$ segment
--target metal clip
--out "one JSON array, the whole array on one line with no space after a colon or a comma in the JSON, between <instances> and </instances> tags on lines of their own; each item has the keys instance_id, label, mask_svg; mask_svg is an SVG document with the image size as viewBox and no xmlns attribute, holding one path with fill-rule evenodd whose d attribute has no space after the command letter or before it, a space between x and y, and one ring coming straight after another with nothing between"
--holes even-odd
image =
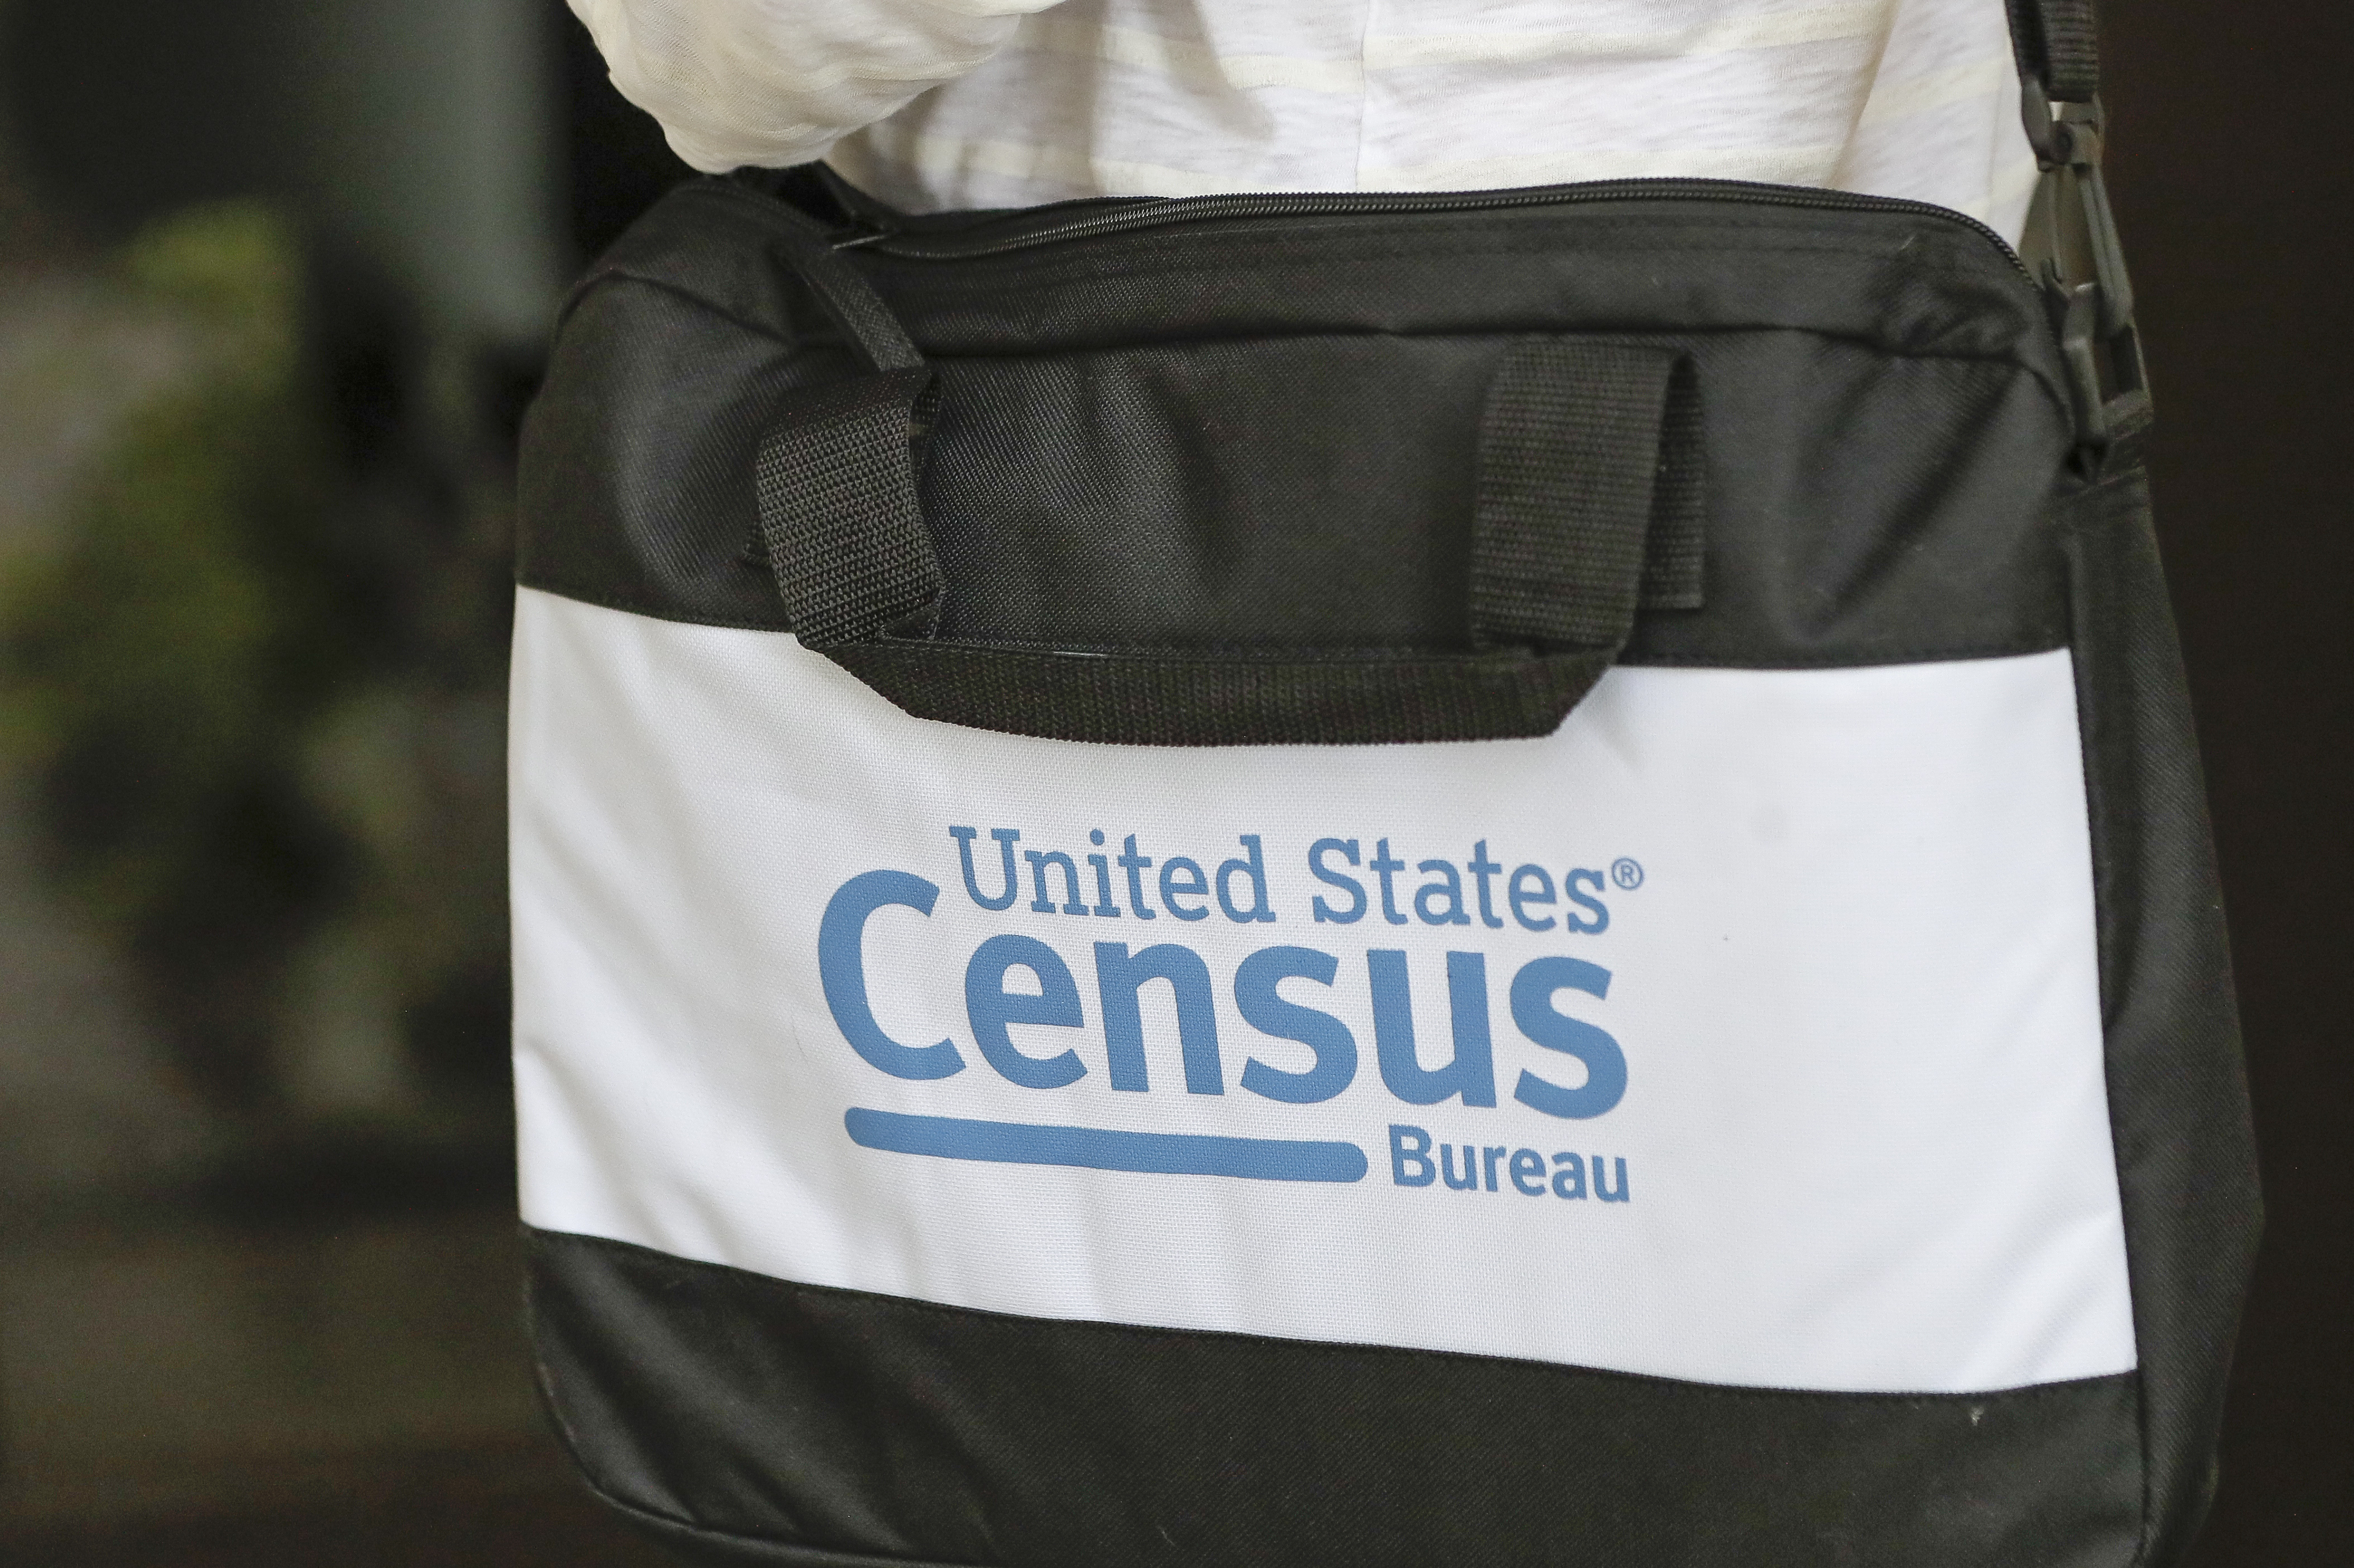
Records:
<instances>
[{"instance_id":1,"label":"metal clip","mask_svg":"<svg viewBox=\"0 0 2354 1568\"><path fill-rule=\"evenodd\" d=\"M2151 402L2134 307L2134 296L2102 170L2104 117L2100 102L2053 104L2031 76L2023 81L2022 110L2027 133L2044 174L2030 209L2021 256L2045 291L2066 370L2082 445L2095 470L2111 448L2149 424Z\"/></svg>"}]
</instances>

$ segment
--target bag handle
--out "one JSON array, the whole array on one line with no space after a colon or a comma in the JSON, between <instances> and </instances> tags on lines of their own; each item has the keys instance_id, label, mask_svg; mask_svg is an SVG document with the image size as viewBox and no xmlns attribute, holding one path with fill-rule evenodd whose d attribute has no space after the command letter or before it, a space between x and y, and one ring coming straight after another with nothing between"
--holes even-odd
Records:
<instances>
[{"instance_id":1,"label":"bag handle","mask_svg":"<svg viewBox=\"0 0 2354 1568\"><path fill-rule=\"evenodd\" d=\"M762 540L798 638L911 715L970 726L1072 741L1175 746L1399 743L1548 735L1617 658L1640 606L1691 609L1701 602L1704 505L1697 390L1688 359L1671 347L1555 337L1526 337L1507 350L1489 390L1479 429L1469 595L1470 650L1082 650L936 638L946 585L917 496L920 446L937 386L896 321L846 260L813 235L788 241L787 257L857 344L872 373L794 392L759 448L757 483Z\"/></svg>"}]
</instances>

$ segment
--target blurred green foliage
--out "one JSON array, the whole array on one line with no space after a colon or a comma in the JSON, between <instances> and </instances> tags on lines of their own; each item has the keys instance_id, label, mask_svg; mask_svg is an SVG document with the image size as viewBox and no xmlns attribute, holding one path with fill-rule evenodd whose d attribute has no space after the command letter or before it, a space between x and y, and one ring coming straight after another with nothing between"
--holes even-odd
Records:
<instances>
[{"instance_id":1,"label":"blurred green foliage","mask_svg":"<svg viewBox=\"0 0 2354 1568\"><path fill-rule=\"evenodd\" d=\"M57 784L80 787L80 796L57 801L69 823L66 860L69 886L101 923L120 931L149 922L195 874L230 801L253 787L334 673L333 621L300 557L304 538L317 535L325 487L322 432L296 389L301 274L292 238L265 208L208 209L163 227L132 249L125 278L149 301L175 310L197 350L190 382L136 407L81 483L61 535L11 563L0 588L14 663L5 712L8 745Z\"/></svg>"},{"instance_id":2,"label":"blurred green foliage","mask_svg":"<svg viewBox=\"0 0 2354 1568\"><path fill-rule=\"evenodd\" d=\"M192 1078L232 1107L399 1113L452 1076L490 1081L503 1062L504 906L499 684L504 630L504 503L499 484L385 483L359 471L317 354L300 238L266 207L231 203L167 219L127 249L113 286L168 323L186 351L185 371L131 407L73 484L60 517L0 559L0 743L36 781L58 881L101 931L133 958Z\"/></svg>"}]
</instances>

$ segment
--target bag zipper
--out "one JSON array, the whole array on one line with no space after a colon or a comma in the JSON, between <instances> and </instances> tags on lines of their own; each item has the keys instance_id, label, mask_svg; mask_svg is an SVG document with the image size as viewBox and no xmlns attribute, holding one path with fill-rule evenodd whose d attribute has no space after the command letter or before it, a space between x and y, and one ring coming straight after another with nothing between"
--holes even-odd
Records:
<instances>
[{"instance_id":1,"label":"bag zipper","mask_svg":"<svg viewBox=\"0 0 2354 1568\"><path fill-rule=\"evenodd\" d=\"M1490 212L1628 200L1726 202L1756 207L1900 214L1965 230L1988 245L2043 302L2044 325L2069 374L2069 393L2076 406L2081 465L2088 475L2098 475L2115 437L2132 433L2148 420L2146 378L2139 374L2137 338L2133 341L2131 385L2118 399L2106 399L2096 371L2072 356L2062 323L2054 318L2054 278L2041 278L2010 243L1982 221L1946 207L1912 199L1729 180L1686 178L1632 179L1482 191L1414 193L1246 193L1176 198L1097 198L945 224L900 221L820 164L816 175L852 222L830 240L834 249L867 249L902 260L945 261L991 257L1142 229L1234 219ZM2108 402L2116 401L2125 413L2112 418Z\"/></svg>"},{"instance_id":2,"label":"bag zipper","mask_svg":"<svg viewBox=\"0 0 2354 1568\"><path fill-rule=\"evenodd\" d=\"M1746 205L1833 210L1893 212L1929 218L1973 232L1993 247L2022 278L2033 279L2010 245L1984 223L1946 207L1915 200L1723 180L1676 178L1621 180L1502 190L1419 193L1250 193L1119 202L1119 209L1045 218L1037 210L993 217L954 229L892 227L860 203L857 228L835 241L836 249L864 249L902 260L947 260L986 257L1152 228L1235 218L1483 212L1635 199L1731 201Z\"/></svg>"}]
</instances>

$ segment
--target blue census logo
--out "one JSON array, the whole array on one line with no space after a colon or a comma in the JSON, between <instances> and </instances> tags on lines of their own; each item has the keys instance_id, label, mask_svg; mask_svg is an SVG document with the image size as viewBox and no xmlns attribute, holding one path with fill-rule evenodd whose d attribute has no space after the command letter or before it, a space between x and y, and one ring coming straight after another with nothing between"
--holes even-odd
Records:
<instances>
[{"instance_id":1,"label":"blue census logo","mask_svg":"<svg viewBox=\"0 0 2354 1568\"><path fill-rule=\"evenodd\" d=\"M1372 1065L1386 1093L1402 1107L1498 1107L1489 955L1470 944L1482 928L1591 937L1609 929L1609 873L1496 860L1482 839L1466 860L1405 857L1384 839L1320 837L1302 854L1299 895L1285 900L1301 939L1257 947L1223 975L1178 933L1194 921L1282 926L1263 835L1240 834L1232 856L1147 855L1129 833L1114 854L1100 829L1088 835L1096 853L1024 846L1020 829L980 829L950 827L965 895L985 913L1137 922L1174 921L1173 927L1112 939L1103 927L1059 945L1024 929L989 934L962 960L969 1042L895 1040L876 1020L869 987L902 978L869 974L863 937L876 912L896 906L930 917L944 892L938 883L907 871L877 868L851 877L832 895L821 920L817 953L822 991L840 1034L867 1065L895 1078L933 1082L982 1066L1012 1085L1035 1091L1063 1090L1099 1067L1114 1092L1224 1096L1232 1087L1282 1106L1326 1103L1358 1082L1366 1056L1353 1030L1336 1013L1280 993L1286 980L1330 990L1355 986L1373 1021ZM1370 1173L1364 1149L1343 1140L1206 1136L850 1109L846 1132L867 1149L963 1160L1277 1181L1352 1182ZM1606 1001L1612 971L1585 958L1550 952L1519 963L1503 986L1511 1026L1532 1044L1581 1065L1584 1081L1571 1085L1524 1069L1510 1087L1514 1102L1564 1122L1587 1122L1612 1110L1628 1091L1628 1058L1612 1033L1560 1006L1563 998ZM1624 1159L1614 1187L1587 1156L1467 1142L1458 1152L1418 1126L1394 1123L1387 1132L1394 1185L1625 1201ZM1443 1066L1425 1066L1416 1038L1407 951L1393 945L1343 946L1317 928L1362 925L1460 929L1443 961L1453 1055ZM1176 1016L1178 1082L1157 1081L1147 1060L1141 997L1162 985ZM1252 1032L1306 1047L1308 1065L1277 1065L1220 1033L1219 991ZM1104 1044L1100 1064L1038 1044L1038 1031L1086 1028L1091 1004ZM1087 996L1068 955L1084 952Z\"/></svg>"}]
</instances>

